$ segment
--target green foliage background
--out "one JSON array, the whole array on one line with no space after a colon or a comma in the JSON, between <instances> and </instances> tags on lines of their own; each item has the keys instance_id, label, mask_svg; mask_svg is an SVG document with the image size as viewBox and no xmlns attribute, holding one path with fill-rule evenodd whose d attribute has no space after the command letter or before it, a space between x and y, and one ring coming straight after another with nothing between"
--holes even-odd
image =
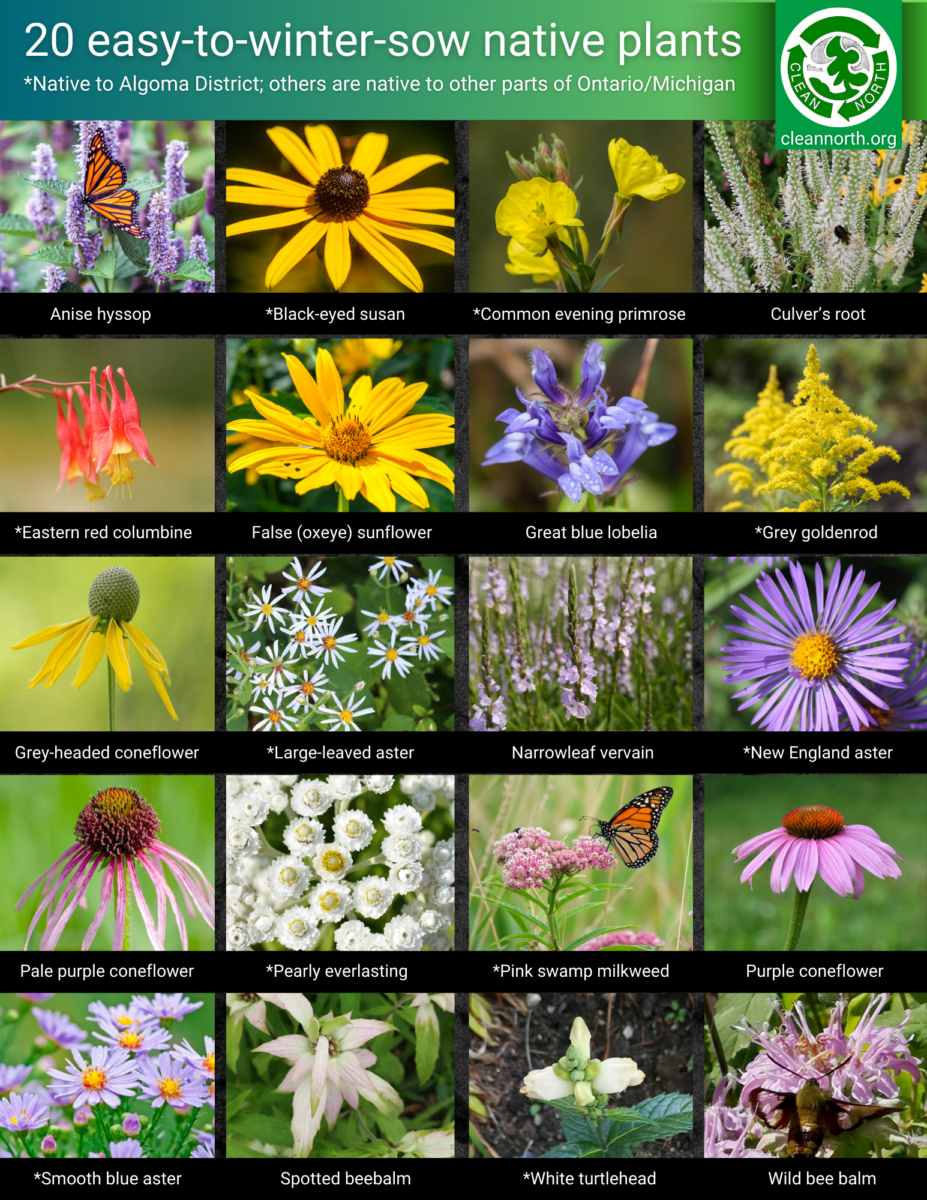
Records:
<instances>
[{"instance_id":1,"label":"green foliage background","mask_svg":"<svg viewBox=\"0 0 927 1200\"><path fill-rule=\"evenodd\" d=\"M196 863L211 883L215 881L215 793L213 776L75 775L0 775L0 877L3 881L4 901L0 906L0 950L22 952L28 927L41 899L38 888L17 912L13 906L39 876L74 843L74 828L78 815L92 795L106 787L118 785L134 788L153 805L161 821L161 840ZM78 951L100 903L101 875L99 868L87 890L87 907L74 909L56 949ZM200 914L190 917L169 867L165 873L184 916L190 950L214 950L216 937ZM109 951L112 942L115 910L113 902L94 940L92 951ZM133 897L131 930L133 949L152 950ZM142 866L135 869L153 917L157 913L154 887ZM165 949L180 951L182 945L173 913L168 909ZM32 934L30 949L36 951L45 928L44 913ZM209 1033L212 1029L212 1009L208 1005Z\"/></svg>"},{"instance_id":2,"label":"green foliage background","mask_svg":"<svg viewBox=\"0 0 927 1200\"><path fill-rule=\"evenodd\" d=\"M584 934L590 940L601 927L628 927L635 932L652 932L664 941L666 950L689 949L691 939L692 875L691 841L692 821L692 777L688 775L536 775L502 776L471 775L470 784L470 851L470 950L490 950L498 937L519 933L516 917L494 906L490 913L481 898L483 881L500 871L491 853L494 842L517 827L540 826L569 846L578 834L595 834L597 826L581 819L585 816L606 820L636 796L657 786L673 786L674 794L662 815L658 826L659 848L655 858L643 868L630 870L616 857L613 872L589 871L581 877L593 886L607 884L623 889L606 893L610 898L606 905L567 920L563 945ZM541 914L522 892L507 892L508 900L538 918ZM603 953L641 953L632 947Z\"/></svg>"},{"instance_id":3,"label":"green foliage background","mask_svg":"<svg viewBox=\"0 0 927 1200\"><path fill-rule=\"evenodd\" d=\"M860 824L874 828L881 840L903 856L901 879L880 879L864 871L865 889L859 900L839 898L819 877L812 887L798 949L806 952L837 951L847 947L864 947L871 952L927 950L927 818L924 777L882 774L820 774L812 776L706 776L705 791L705 950L780 951L785 944L795 895L794 881L783 895L774 895L769 884L772 860L767 861L753 877L753 891L738 879L755 854L737 863L732 853L734 847L778 826L787 812L803 804L826 804L842 814L847 825ZM817 764L825 771L874 770L854 762Z\"/></svg>"},{"instance_id":4,"label":"green foliage background","mask_svg":"<svg viewBox=\"0 0 927 1200\"><path fill-rule=\"evenodd\" d=\"M132 572L139 584L142 598L133 623L152 640L165 658L172 678L168 693L179 719L174 722L154 688L134 647L128 650L133 683L128 694L116 689L117 732L173 732L210 731L215 729L214 678L214 627L215 565L213 557L111 557L37 558L0 559L0 605L5 616L6 648L0 648L0 728L25 732L102 731L107 728L107 666L104 660L76 693L69 685L79 671L80 654L49 690L40 685L31 691L26 687L56 643L51 641L13 652L7 648L46 627L88 615L88 592L95 577L106 568L119 564Z\"/></svg>"}]
</instances>

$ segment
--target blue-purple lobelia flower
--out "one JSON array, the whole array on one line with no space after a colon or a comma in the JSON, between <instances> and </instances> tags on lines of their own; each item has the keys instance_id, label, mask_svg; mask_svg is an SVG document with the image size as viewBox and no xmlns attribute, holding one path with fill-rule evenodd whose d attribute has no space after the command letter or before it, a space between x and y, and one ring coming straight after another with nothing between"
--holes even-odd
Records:
<instances>
[{"instance_id":1,"label":"blue-purple lobelia flower","mask_svg":"<svg viewBox=\"0 0 927 1200\"><path fill-rule=\"evenodd\" d=\"M175 139L168 144L165 158L166 190L167 199L171 205L187 192L187 184L184 171L184 164L189 155L188 143Z\"/></svg>"},{"instance_id":2,"label":"blue-purple lobelia flower","mask_svg":"<svg viewBox=\"0 0 927 1200\"><path fill-rule=\"evenodd\" d=\"M910 652L910 665L904 670L901 685L873 684L872 690L887 707L881 707L869 702L862 704L868 715L868 724L862 723L859 732L870 733L923 730L927 728L927 645L913 646ZM841 719L841 732L851 728L848 718L844 715ZM887 643L886 650L893 650L893 643Z\"/></svg>"},{"instance_id":3,"label":"blue-purple lobelia flower","mask_svg":"<svg viewBox=\"0 0 927 1200\"><path fill-rule=\"evenodd\" d=\"M773 732L788 732L796 720L800 731L836 731L845 716L855 733L871 724L870 709L887 710L889 706L873 689L876 684L901 689L910 660L908 639L883 645L904 632L905 627L884 619L896 603L892 601L871 613L864 611L880 585L876 584L860 596L866 572L842 571L838 560L826 591L820 564L815 565L815 601L813 605L801 564L790 563L791 586L782 571L775 570L776 580L764 572L758 577L756 586L773 611L766 610L741 593L741 598L753 612L732 604L731 612L745 624L725 626L731 632L748 634L748 640L731 640L721 649L728 683L747 685L733 695L741 710L762 702L750 722Z\"/></svg>"},{"instance_id":4,"label":"blue-purple lobelia flower","mask_svg":"<svg viewBox=\"0 0 927 1200\"><path fill-rule=\"evenodd\" d=\"M167 282L167 278L177 267L176 250L173 239L171 210L170 203L163 188L154 193L147 208L149 227L149 248L150 276L158 287Z\"/></svg>"},{"instance_id":5,"label":"blue-purple lobelia flower","mask_svg":"<svg viewBox=\"0 0 927 1200\"><path fill-rule=\"evenodd\" d=\"M32 1014L40 1026L44 1035L58 1047L69 1050L73 1049L84 1050L91 1048L91 1044L87 1040L87 1033L63 1014L35 1007Z\"/></svg>"},{"instance_id":6,"label":"blue-purple lobelia flower","mask_svg":"<svg viewBox=\"0 0 927 1200\"><path fill-rule=\"evenodd\" d=\"M604 495L618 491L624 476L646 449L663 444L676 435L676 426L664 423L641 401L626 396L612 403L603 383L606 368L602 343L591 342L582 359L580 386L571 391L558 380L553 362L541 348L531 351L532 377L539 391L529 400L516 387L516 395L527 410L507 409L496 418L506 425L506 435L487 452L483 466L522 461L556 482L565 495L576 504L585 494Z\"/></svg>"},{"instance_id":7,"label":"blue-purple lobelia flower","mask_svg":"<svg viewBox=\"0 0 927 1200\"><path fill-rule=\"evenodd\" d=\"M32 223L36 233L41 241L46 242L54 241L56 233L55 227L59 210L59 204L52 195L36 187L26 202L25 209L26 215ZM33 174L29 177L33 180L57 180L57 169L51 145L40 143L35 148L32 161Z\"/></svg>"}]
</instances>

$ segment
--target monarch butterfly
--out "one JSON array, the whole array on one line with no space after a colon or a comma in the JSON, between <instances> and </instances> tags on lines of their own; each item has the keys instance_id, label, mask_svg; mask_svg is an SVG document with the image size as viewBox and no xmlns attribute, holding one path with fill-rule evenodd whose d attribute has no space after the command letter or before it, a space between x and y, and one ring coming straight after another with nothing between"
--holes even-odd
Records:
<instances>
[{"instance_id":1,"label":"monarch butterfly","mask_svg":"<svg viewBox=\"0 0 927 1200\"><path fill-rule=\"evenodd\" d=\"M602 836L608 841L627 867L635 869L642 867L656 855L659 842L655 831L663 811L673 796L673 787L662 786L641 794L618 811L611 820L607 822L592 818L582 818L596 821Z\"/></svg>"},{"instance_id":2,"label":"monarch butterfly","mask_svg":"<svg viewBox=\"0 0 927 1200\"><path fill-rule=\"evenodd\" d=\"M92 139L86 166L82 201L92 210L118 228L137 238L147 238L148 234L138 226L136 209L139 203L139 195L135 190L124 187L127 175L124 165L118 160L112 157L107 148L102 129L98 129Z\"/></svg>"}]
</instances>

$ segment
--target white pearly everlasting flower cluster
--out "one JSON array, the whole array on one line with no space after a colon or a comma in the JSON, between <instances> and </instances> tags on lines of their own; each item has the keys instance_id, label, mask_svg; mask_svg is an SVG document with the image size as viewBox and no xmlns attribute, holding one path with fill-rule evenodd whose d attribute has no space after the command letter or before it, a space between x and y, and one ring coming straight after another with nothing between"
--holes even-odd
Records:
<instances>
[{"instance_id":1,"label":"white pearly everlasting flower cluster","mask_svg":"<svg viewBox=\"0 0 927 1200\"><path fill-rule=\"evenodd\" d=\"M268 775L227 777L227 828L226 851L227 950L246 951L273 941L290 950L316 950L328 925L333 925L336 950L451 950L454 913L454 837L435 840L443 821L434 818L426 829L424 819L442 805L453 819L454 775L418 776L331 775L325 778ZM397 790L409 800L401 803Z\"/></svg>"}]
</instances>

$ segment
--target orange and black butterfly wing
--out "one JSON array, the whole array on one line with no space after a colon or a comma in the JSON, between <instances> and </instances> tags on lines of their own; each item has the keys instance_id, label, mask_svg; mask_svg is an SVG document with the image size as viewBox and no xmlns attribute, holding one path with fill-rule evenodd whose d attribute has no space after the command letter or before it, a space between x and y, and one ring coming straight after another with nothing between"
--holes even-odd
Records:
<instances>
[{"instance_id":1,"label":"orange and black butterfly wing","mask_svg":"<svg viewBox=\"0 0 927 1200\"><path fill-rule=\"evenodd\" d=\"M601 832L627 867L635 869L645 866L655 855L659 845L656 829L663 811L673 795L673 787L663 786L642 794L620 809L609 822L598 822Z\"/></svg>"},{"instance_id":2,"label":"orange and black butterfly wing","mask_svg":"<svg viewBox=\"0 0 927 1200\"><path fill-rule=\"evenodd\" d=\"M144 238L148 236L137 224L138 192L125 186L127 175L125 167L119 160L112 157L107 148L102 130L98 129L92 139L85 172L83 201L89 208L118 228L138 238Z\"/></svg>"}]
</instances>

